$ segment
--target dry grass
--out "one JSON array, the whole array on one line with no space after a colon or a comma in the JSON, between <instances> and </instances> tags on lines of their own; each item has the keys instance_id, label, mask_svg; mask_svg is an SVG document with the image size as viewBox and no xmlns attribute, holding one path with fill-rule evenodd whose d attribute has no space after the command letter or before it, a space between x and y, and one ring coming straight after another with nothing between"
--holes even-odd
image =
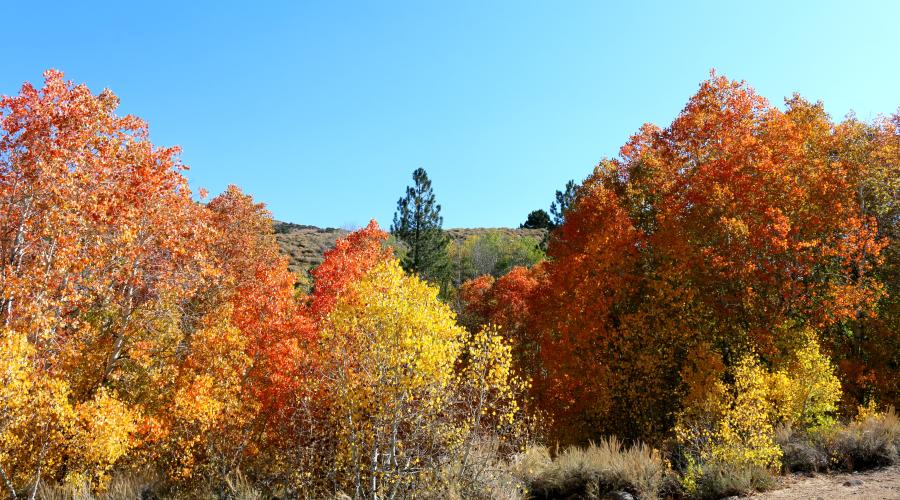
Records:
<instances>
[{"instance_id":1,"label":"dry grass","mask_svg":"<svg viewBox=\"0 0 900 500\"><path fill-rule=\"evenodd\" d=\"M837 432L830 442L830 451L834 463L844 470L862 470L900 463L900 419L894 409L890 408L886 413L868 417L861 422L853 422Z\"/></svg>"},{"instance_id":2,"label":"dry grass","mask_svg":"<svg viewBox=\"0 0 900 500\"><path fill-rule=\"evenodd\" d=\"M613 437L584 448L573 447L567 449L551 460L549 452L545 447L536 447L529 450L515 465L517 471L527 486L528 498L572 498L599 499L614 491L625 491L646 499L657 498L667 478L667 469L660 453L642 444L626 447L617 438Z\"/></svg>"},{"instance_id":3,"label":"dry grass","mask_svg":"<svg viewBox=\"0 0 900 500\"><path fill-rule=\"evenodd\" d=\"M289 267L292 272L302 274L321 263L325 252L334 247L337 240L349 234L348 230L332 228L322 228L279 222L275 222L274 226L276 240L282 251L289 259Z\"/></svg>"},{"instance_id":4,"label":"dry grass","mask_svg":"<svg viewBox=\"0 0 900 500\"><path fill-rule=\"evenodd\" d=\"M733 496L742 496L752 492L765 491L772 488L775 484L775 480L771 473L765 468L748 464L740 465L731 465L716 463L711 463L704 465L702 474L697 483L697 490L693 497L701 499L718 499Z\"/></svg>"},{"instance_id":5,"label":"dry grass","mask_svg":"<svg viewBox=\"0 0 900 500\"><path fill-rule=\"evenodd\" d=\"M793 431L789 428L779 429L776 438L784 453L783 463L786 471L793 472L815 472L831 470L858 471L900 463L900 419L892 407L884 413L868 417L860 422L852 422L844 426L812 432Z\"/></svg>"},{"instance_id":6,"label":"dry grass","mask_svg":"<svg viewBox=\"0 0 900 500\"><path fill-rule=\"evenodd\" d=\"M417 497L424 498L489 500L517 500L523 498L524 484L512 471L500 448L499 440L495 437L486 436L473 442L467 453L457 455L451 458L442 473L442 477L437 489L427 492L417 492Z\"/></svg>"},{"instance_id":7,"label":"dry grass","mask_svg":"<svg viewBox=\"0 0 900 500\"><path fill-rule=\"evenodd\" d=\"M111 500L134 499L151 499L164 498L163 483L156 474L146 472L142 473L117 474L112 477L106 491L101 494L94 494L86 488L78 488L66 485L59 485L42 482L38 490L37 498L44 500Z\"/></svg>"},{"instance_id":8,"label":"dry grass","mask_svg":"<svg viewBox=\"0 0 900 500\"><path fill-rule=\"evenodd\" d=\"M146 472L142 473L120 474L113 476L105 492L98 494L93 493L87 489L64 485L42 483L39 488L37 498L44 500L127 500L137 499L144 500L158 500L170 498L215 499L222 498L233 500L260 500L265 497L248 479L239 472L225 479L226 490L217 494L211 491L178 492L170 491L167 484L156 474Z\"/></svg>"},{"instance_id":9,"label":"dry grass","mask_svg":"<svg viewBox=\"0 0 900 500\"><path fill-rule=\"evenodd\" d=\"M227 496L234 500L261 500L264 496L262 494L242 473L238 472L232 477L225 478L229 490Z\"/></svg>"}]
</instances>

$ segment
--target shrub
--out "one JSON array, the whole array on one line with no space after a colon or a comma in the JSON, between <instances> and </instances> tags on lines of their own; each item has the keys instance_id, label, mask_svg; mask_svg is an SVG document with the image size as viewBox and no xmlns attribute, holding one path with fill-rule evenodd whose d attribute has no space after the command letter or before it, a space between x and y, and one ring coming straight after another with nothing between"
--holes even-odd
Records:
<instances>
[{"instance_id":1,"label":"shrub","mask_svg":"<svg viewBox=\"0 0 900 500\"><path fill-rule=\"evenodd\" d=\"M889 408L886 412L869 416L863 420L852 422L842 429L836 432L830 447L832 462L837 466L846 470L859 470L890 465L900 462L900 419L893 408Z\"/></svg>"},{"instance_id":2,"label":"shrub","mask_svg":"<svg viewBox=\"0 0 900 500\"><path fill-rule=\"evenodd\" d=\"M463 499L484 500L521 500L524 490L524 485L520 478L513 474L513 469L506 460L503 441L494 436L482 436L470 446L465 454L454 453L442 472L439 487L431 491L416 491L415 496L419 498Z\"/></svg>"},{"instance_id":3,"label":"shrub","mask_svg":"<svg viewBox=\"0 0 900 500\"><path fill-rule=\"evenodd\" d=\"M657 498L667 476L667 468L660 453L643 444L625 446L614 436L584 448L574 447L568 448L551 461L546 448L538 447L529 451L516 465L517 470L525 482L528 498L567 498L577 495L581 498L600 498L611 491L628 491L642 498Z\"/></svg>"},{"instance_id":4,"label":"shrub","mask_svg":"<svg viewBox=\"0 0 900 500\"><path fill-rule=\"evenodd\" d=\"M705 398L696 399L679 414L674 431L675 437L674 456L677 468L682 475L682 487L688 495L707 498L746 493L766 488L771 481L769 470L780 467L782 451L776 443L774 425L776 412L771 396L773 375L760 365L758 358L753 354L742 357L728 372L733 382L717 381L707 390Z\"/></svg>"},{"instance_id":5,"label":"shrub","mask_svg":"<svg viewBox=\"0 0 900 500\"><path fill-rule=\"evenodd\" d=\"M694 407L687 407L679 416L674 430L679 447L691 458L688 462L702 468L703 464L711 462L734 466L751 465L762 467L776 467L779 463L781 452L774 440L774 429L772 424L774 409L768 396L769 376L752 354L741 359L731 370L733 385L718 380L707 394L706 400L702 400Z\"/></svg>"},{"instance_id":6,"label":"shrub","mask_svg":"<svg viewBox=\"0 0 900 500\"><path fill-rule=\"evenodd\" d=\"M804 429L828 428L836 423L835 416L841 395L841 385L834 373L835 369L829 358L821 349L813 329L803 328L795 335L782 335L788 339L798 339L800 344L786 348L787 354L780 367L770 375L769 392L775 413L774 417L782 423Z\"/></svg>"},{"instance_id":7,"label":"shrub","mask_svg":"<svg viewBox=\"0 0 900 500\"><path fill-rule=\"evenodd\" d=\"M703 389L704 397L686 399L687 405L678 417L675 432L679 453L679 469L683 471L683 485L688 492L700 495L726 493L731 490L746 492L765 485L756 480L764 475L758 469L777 469L783 466L787 471L816 471L828 468L829 456L826 444L834 426L837 403L841 396L840 384L834 373L834 367L821 350L814 331L805 327L794 335L781 335L791 343L782 347L783 356L775 361L773 369L765 368L756 354L747 354L730 368L727 376L707 388L708 382L689 389Z\"/></svg>"},{"instance_id":8,"label":"shrub","mask_svg":"<svg viewBox=\"0 0 900 500\"><path fill-rule=\"evenodd\" d=\"M795 430L789 425L782 425L776 431L776 441L782 450L782 464L784 472L818 472L827 470L829 466L829 455L827 449L827 436L822 432L808 432Z\"/></svg>"},{"instance_id":9,"label":"shrub","mask_svg":"<svg viewBox=\"0 0 900 500\"><path fill-rule=\"evenodd\" d=\"M783 463L785 471L815 472L833 469L851 471L891 465L900 462L900 420L892 407L885 412L865 414L849 424L825 429L795 430L789 427L780 428L777 434L777 440L784 453Z\"/></svg>"},{"instance_id":10,"label":"shrub","mask_svg":"<svg viewBox=\"0 0 900 500\"><path fill-rule=\"evenodd\" d=\"M692 496L702 499L717 499L729 496L745 494L754 491L764 491L771 488L774 484L773 476L767 468L749 463L735 464L728 464L720 462L712 462L705 466L697 482L697 488Z\"/></svg>"}]
</instances>

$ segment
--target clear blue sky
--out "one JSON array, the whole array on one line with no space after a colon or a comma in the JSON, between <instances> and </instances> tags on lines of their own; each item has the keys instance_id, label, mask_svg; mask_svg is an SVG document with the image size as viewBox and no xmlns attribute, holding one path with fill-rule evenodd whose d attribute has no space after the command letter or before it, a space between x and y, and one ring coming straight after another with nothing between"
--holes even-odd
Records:
<instances>
[{"instance_id":1,"label":"clear blue sky","mask_svg":"<svg viewBox=\"0 0 900 500\"><path fill-rule=\"evenodd\" d=\"M155 144L182 146L191 184L217 193L232 182L266 203L278 219L324 226L362 225L374 217L388 227L398 198L416 167L426 167L443 208L445 227L516 226L531 209L547 208L555 190L571 178L582 180L602 157L616 155L619 146L644 122L669 124L712 67L732 78L745 80L776 104L796 90L811 100L823 100L832 116L841 117L851 109L864 118L895 111L900 103L900 2L703 2L685 8L680 2L472 1L183 2L4 2L2 34L6 51L0 63L0 94L15 94L24 80L39 82L42 71L53 66L97 92L108 86L121 97L121 110L147 119Z\"/></svg>"}]
</instances>

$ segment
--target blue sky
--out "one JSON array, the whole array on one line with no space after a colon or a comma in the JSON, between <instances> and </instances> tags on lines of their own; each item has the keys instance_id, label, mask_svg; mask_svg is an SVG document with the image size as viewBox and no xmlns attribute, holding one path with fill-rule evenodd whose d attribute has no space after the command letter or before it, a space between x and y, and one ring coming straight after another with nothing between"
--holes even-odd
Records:
<instances>
[{"instance_id":1,"label":"blue sky","mask_svg":"<svg viewBox=\"0 0 900 500\"><path fill-rule=\"evenodd\" d=\"M696 2L684 7L678 2L476 1L342 2L276 2L16 2L3 5L5 54L0 63L0 94L15 94L24 80L39 82L44 69L54 67L98 92L108 86L121 97L121 112L137 114L149 122L155 144L182 146L191 184L217 193L232 182L266 203L278 219L323 226L355 226L376 218L386 228L413 169L422 166L430 173L447 227L516 226L535 208L546 208L566 179L583 179L601 158L615 155L620 145L644 122L668 125L712 68L734 79L745 80L775 104L795 91L812 100L823 100L832 116L840 118L852 109L865 119L900 107L900 2Z\"/></svg>"}]
</instances>

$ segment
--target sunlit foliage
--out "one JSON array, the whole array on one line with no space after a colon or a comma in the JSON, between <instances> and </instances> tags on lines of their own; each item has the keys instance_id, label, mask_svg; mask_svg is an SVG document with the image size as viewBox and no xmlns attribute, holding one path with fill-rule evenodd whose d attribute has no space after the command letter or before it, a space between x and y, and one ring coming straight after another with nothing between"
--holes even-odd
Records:
<instances>
[{"instance_id":1,"label":"sunlit foliage","mask_svg":"<svg viewBox=\"0 0 900 500\"><path fill-rule=\"evenodd\" d=\"M576 190L562 226L550 238L547 263L530 272L539 284L527 290L521 301L494 299L497 286L491 278L479 278L461 287L466 306L466 317L503 323L528 342L538 341L539 363L536 395L554 415L559 439L580 442L607 433L659 441L670 435L676 413L705 393L694 390L721 377L748 356L757 356L764 367L778 366L813 329L817 342L798 363L830 373L824 354L833 354L845 375L844 384L863 396L877 390L882 397L895 395L896 337L889 288L892 238L889 227L897 221L883 214L894 211L897 139L894 120L881 120L870 126L851 120L835 125L819 106L795 97L787 100L785 112L773 106L744 84L715 76L703 83L676 120L666 129L647 124L622 147L618 158L604 160ZM830 380L814 387L828 404L816 411L807 408L820 403L805 401L795 418L809 423L811 413L835 415L832 397L836 389ZM522 304L512 318L503 311L517 303Z\"/></svg>"},{"instance_id":2,"label":"sunlit foliage","mask_svg":"<svg viewBox=\"0 0 900 500\"><path fill-rule=\"evenodd\" d=\"M788 458L775 435L826 436L852 456L847 465L887 463L894 451L895 414L874 409L898 403L900 369L898 243L899 116L834 123L821 106L794 96L779 110L744 84L713 75L702 85L670 127L645 126L586 179L559 192L546 260L536 241L490 233L455 244L456 278L430 276L423 264L407 274L375 221L336 243L301 293L274 238L270 213L234 185L209 201L190 192L177 149L154 146L141 119L115 114L119 100L108 90L97 95L49 70L41 89L25 84L18 95L0 99L0 482L5 494L34 496L49 482L82 496L107 490L120 472L156 474L172 496L234 496L240 487L282 497L350 495L359 498L488 496L499 483L521 493L513 477L499 472L530 438L580 444L602 437L607 445L546 460L542 483L568 486L566 464L611 463L631 455L633 490L656 492L674 469L687 493L701 495L725 470L769 474ZM623 449L611 434L665 448L670 462L642 444ZM860 436L871 426L880 436L870 447ZM839 423L859 406L860 421L847 427ZM448 244L441 235L427 252L444 253ZM535 422L549 422L549 435L534 436Z\"/></svg>"}]
</instances>

